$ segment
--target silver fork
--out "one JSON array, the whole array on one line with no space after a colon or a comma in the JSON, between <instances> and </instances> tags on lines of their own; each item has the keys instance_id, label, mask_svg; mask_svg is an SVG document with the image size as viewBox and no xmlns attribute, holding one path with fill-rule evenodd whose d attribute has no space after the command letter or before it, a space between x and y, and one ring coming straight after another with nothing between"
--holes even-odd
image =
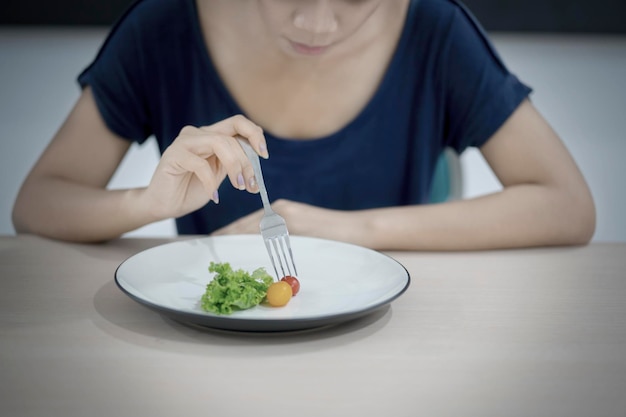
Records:
<instances>
[{"instance_id":1,"label":"silver fork","mask_svg":"<svg viewBox=\"0 0 626 417\"><path fill-rule=\"evenodd\" d=\"M287 275L297 276L297 272L290 243L288 230L284 218L277 214L271 207L264 182L258 155L250 145L247 140L238 137L237 139L245 152L252 165L260 192L261 199L263 204L264 214L260 224L260 231L273 267L278 280ZM279 275L279 268L283 275Z\"/></svg>"}]
</instances>

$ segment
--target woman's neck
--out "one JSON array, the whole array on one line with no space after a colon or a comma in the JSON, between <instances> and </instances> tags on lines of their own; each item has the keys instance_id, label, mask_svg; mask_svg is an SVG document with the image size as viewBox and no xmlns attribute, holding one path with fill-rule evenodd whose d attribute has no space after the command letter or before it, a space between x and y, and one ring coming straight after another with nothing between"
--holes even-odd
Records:
<instances>
[{"instance_id":1,"label":"woman's neck","mask_svg":"<svg viewBox=\"0 0 626 417\"><path fill-rule=\"evenodd\" d=\"M245 114L265 129L278 136L291 138L308 139L326 136L342 128L359 114L375 94L391 60L401 34L409 0L390 0L357 34L328 56L298 59L284 53L272 40L254 8L256 3L251 1L213 0L198 0L201 22L208 51L215 67L230 94Z\"/></svg>"}]
</instances>

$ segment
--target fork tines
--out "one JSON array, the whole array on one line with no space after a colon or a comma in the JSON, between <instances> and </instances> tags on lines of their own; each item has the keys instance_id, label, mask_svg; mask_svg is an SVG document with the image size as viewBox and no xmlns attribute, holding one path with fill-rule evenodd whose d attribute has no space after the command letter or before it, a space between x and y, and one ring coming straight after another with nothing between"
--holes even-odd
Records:
<instances>
[{"instance_id":1,"label":"fork tines","mask_svg":"<svg viewBox=\"0 0 626 417\"><path fill-rule=\"evenodd\" d=\"M270 255L270 259L278 280L287 275L297 276L297 271L295 265L288 235L283 235L265 239L265 243L267 250ZM280 268L281 275L278 268Z\"/></svg>"}]
</instances>

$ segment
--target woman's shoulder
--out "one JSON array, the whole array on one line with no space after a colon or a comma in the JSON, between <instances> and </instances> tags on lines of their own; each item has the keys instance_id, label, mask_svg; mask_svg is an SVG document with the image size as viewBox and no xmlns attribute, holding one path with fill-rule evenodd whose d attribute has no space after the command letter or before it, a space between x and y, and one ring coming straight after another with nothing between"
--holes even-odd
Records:
<instances>
[{"instance_id":1,"label":"woman's shoulder","mask_svg":"<svg viewBox=\"0 0 626 417\"><path fill-rule=\"evenodd\" d=\"M190 45L192 39L196 36L194 19L196 15L195 4L193 0L137 0L128 7L118 18L111 27L107 36L98 53L98 57L109 52L119 57L119 54L138 57L180 49L180 45Z\"/></svg>"},{"instance_id":2,"label":"woman's shoulder","mask_svg":"<svg viewBox=\"0 0 626 417\"><path fill-rule=\"evenodd\" d=\"M442 30L449 29L449 27L459 21L468 21L475 22L476 20L472 13L462 2L455 0L411 0L410 12L408 21L414 23L415 29L437 29Z\"/></svg>"},{"instance_id":3,"label":"woman's shoulder","mask_svg":"<svg viewBox=\"0 0 626 417\"><path fill-rule=\"evenodd\" d=\"M425 13L434 16L440 15L441 16L451 15L460 11L468 10L467 8L462 2L455 0L411 0L411 4L413 9L417 10L421 13Z\"/></svg>"},{"instance_id":4,"label":"woman's shoulder","mask_svg":"<svg viewBox=\"0 0 626 417\"><path fill-rule=\"evenodd\" d=\"M120 15L114 24L111 29L111 33L130 29L135 32L158 35L160 33L171 33L172 28L189 26L196 13L195 8L195 4L193 0L136 0Z\"/></svg>"},{"instance_id":5,"label":"woman's shoulder","mask_svg":"<svg viewBox=\"0 0 626 417\"><path fill-rule=\"evenodd\" d=\"M475 40L484 45L489 49L493 48L483 27L473 14L462 2L455 0L411 0L411 7L406 22L405 32L409 41L408 45L415 46L416 44L423 48L429 48L434 53L451 42L461 43L461 44Z\"/></svg>"}]
</instances>

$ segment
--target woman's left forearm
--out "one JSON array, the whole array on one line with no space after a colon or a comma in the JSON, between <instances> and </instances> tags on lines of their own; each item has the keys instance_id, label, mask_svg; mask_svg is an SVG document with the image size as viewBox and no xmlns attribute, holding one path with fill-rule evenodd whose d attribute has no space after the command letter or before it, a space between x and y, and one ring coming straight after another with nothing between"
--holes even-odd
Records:
<instances>
[{"instance_id":1,"label":"woman's left forearm","mask_svg":"<svg viewBox=\"0 0 626 417\"><path fill-rule=\"evenodd\" d=\"M273 204L274 209L286 219L291 234L317 237L347 242L379 250L438 250L442 251L494 249L562 245L579 245L587 243L592 237L595 227L595 211L593 201L587 188L570 189L553 186L533 184L522 184L508 187L502 191L475 198L444 203L383 208L353 211L331 210L293 201L279 200ZM263 212L259 210L219 230L214 234L256 233Z\"/></svg>"},{"instance_id":2,"label":"woman's left forearm","mask_svg":"<svg viewBox=\"0 0 626 417\"><path fill-rule=\"evenodd\" d=\"M500 192L476 198L437 204L368 210L352 213L353 224L345 224L352 230L357 229L355 233L342 232L338 229L332 233L358 244L383 250L476 250L538 246L586 244L592 238L595 227L595 211L591 197L586 190L575 193L542 185L526 184L506 188Z\"/></svg>"}]
</instances>

